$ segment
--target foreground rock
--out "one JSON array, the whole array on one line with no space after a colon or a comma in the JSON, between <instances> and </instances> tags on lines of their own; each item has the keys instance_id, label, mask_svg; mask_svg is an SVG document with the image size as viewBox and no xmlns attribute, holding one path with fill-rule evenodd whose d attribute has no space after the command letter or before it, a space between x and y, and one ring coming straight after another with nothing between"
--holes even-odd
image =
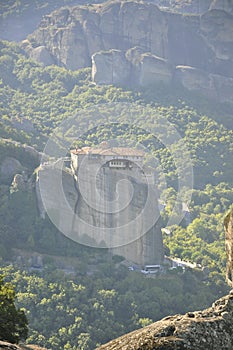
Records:
<instances>
[{"instance_id":1,"label":"foreground rock","mask_svg":"<svg viewBox=\"0 0 233 350\"><path fill-rule=\"evenodd\" d=\"M9 343L8 342L0 341L0 349L5 350L47 350L47 349L40 347L36 345L21 345L23 344L18 345Z\"/></svg>"},{"instance_id":2,"label":"foreground rock","mask_svg":"<svg viewBox=\"0 0 233 350\"><path fill-rule=\"evenodd\" d=\"M233 329L232 325L233 313L233 289L229 294L213 303L212 307L202 311L189 312L184 315L169 316L144 328L125 335L97 348L96 350L187 350L233 350ZM226 235L227 269L227 282L232 287L233 265L233 210L226 216L224 223Z\"/></svg>"},{"instance_id":3,"label":"foreground rock","mask_svg":"<svg viewBox=\"0 0 233 350\"><path fill-rule=\"evenodd\" d=\"M226 217L224 221L224 224L226 236L226 247L227 259L226 274L226 278L228 283L232 288L233 286L233 240L233 209Z\"/></svg>"},{"instance_id":4,"label":"foreground rock","mask_svg":"<svg viewBox=\"0 0 233 350\"><path fill-rule=\"evenodd\" d=\"M184 315L177 315L165 318L142 329L130 333L99 347L98 350L185 350L233 350L233 329L232 325L233 313L233 291L230 294L218 300L209 308L203 311L190 312Z\"/></svg>"}]
</instances>

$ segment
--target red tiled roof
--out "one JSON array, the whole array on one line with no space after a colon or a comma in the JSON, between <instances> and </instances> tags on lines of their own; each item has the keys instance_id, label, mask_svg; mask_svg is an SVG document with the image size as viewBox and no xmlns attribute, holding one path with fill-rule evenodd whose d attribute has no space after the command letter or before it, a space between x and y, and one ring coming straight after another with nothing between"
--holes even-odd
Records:
<instances>
[{"instance_id":1,"label":"red tiled roof","mask_svg":"<svg viewBox=\"0 0 233 350\"><path fill-rule=\"evenodd\" d=\"M75 149L71 150L71 153L75 154L79 155L78 154L82 155L87 154L101 155L108 156L133 156L144 157L145 153L144 151L133 148L118 147L106 148L97 147L99 148L85 147L81 148L83 149Z\"/></svg>"}]
</instances>

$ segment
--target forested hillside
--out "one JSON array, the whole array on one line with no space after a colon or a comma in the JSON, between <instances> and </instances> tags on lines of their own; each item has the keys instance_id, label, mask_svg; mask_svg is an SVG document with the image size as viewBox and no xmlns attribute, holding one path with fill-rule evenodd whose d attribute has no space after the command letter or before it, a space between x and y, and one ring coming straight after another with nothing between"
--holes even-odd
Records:
<instances>
[{"instance_id":1,"label":"forested hillside","mask_svg":"<svg viewBox=\"0 0 233 350\"><path fill-rule=\"evenodd\" d=\"M27 58L19 45L1 40L0 47L0 250L2 270L17 288L17 304L26 310L29 322L29 341L55 350L89 350L119 335L145 325L166 315L207 306L215 299L226 292L223 217L233 203L232 175L233 169L232 155L233 149L231 106L210 102L198 96L185 93L182 89L174 91L164 85L155 85L146 90L130 91L112 86L97 86L91 82L90 68L74 71L55 66L45 67ZM161 213L161 226L165 225L176 201L178 186L177 169L171 154L152 133L156 120L151 117L161 115L176 129L189 149L193 165L194 179L191 202L189 206L190 216L189 221L184 220L178 225L170 227L170 235L164 234L165 254L200 264L203 270L170 271L155 278L148 278L119 264L121 258L117 256L112 258L107 251L83 247L64 237L50 222L39 217L35 192L36 169L39 164L38 153L43 151L47 139L56 126L74 114L79 113L79 124L86 123L84 110L100 104L103 111L109 103L129 103L133 112L144 108L144 113L130 126L122 120L116 127L104 127L105 119L99 121L99 127L92 129L79 140L79 146L96 145L103 141L113 139L125 140L144 145L159 162L166 186L161 186L161 199L166 207ZM42 256L44 265L33 267L29 261L34 252ZM13 171L6 171L6 162L9 158L19 162ZM21 173L25 185L14 180L15 173ZM67 265L72 265L71 274L67 274ZM25 144L32 146L29 153L25 149ZM147 161L150 165L150 156Z\"/></svg>"}]
</instances>

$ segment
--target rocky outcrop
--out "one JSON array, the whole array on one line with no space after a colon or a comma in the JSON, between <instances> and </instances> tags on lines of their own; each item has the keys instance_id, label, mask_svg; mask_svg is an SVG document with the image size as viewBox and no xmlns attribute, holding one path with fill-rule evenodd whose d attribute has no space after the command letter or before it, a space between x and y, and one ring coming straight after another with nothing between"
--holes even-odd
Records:
<instances>
[{"instance_id":1,"label":"rocky outcrop","mask_svg":"<svg viewBox=\"0 0 233 350\"><path fill-rule=\"evenodd\" d=\"M70 69L77 69L90 66L92 54L113 49L124 51L136 46L140 47L144 53L149 52L168 61L174 65L187 65L209 70L213 73L224 72L226 62L233 67L232 36L233 17L224 11L213 9L200 16L184 15L162 11L154 4L134 1L116 1L111 3L89 6L82 6L70 8L64 8L44 17L38 29L30 36L27 49L30 54L39 60L41 51L49 54L57 64L65 66ZM35 54L35 48L39 51L37 58ZM233 76L233 71L226 73Z\"/></svg>"},{"instance_id":2,"label":"rocky outcrop","mask_svg":"<svg viewBox=\"0 0 233 350\"><path fill-rule=\"evenodd\" d=\"M42 164L38 172L36 190L41 217L45 217L46 212L60 231L76 242L90 246L104 248L110 248L113 254L123 256L128 260L139 265L154 264L161 264L164 255L161 229L158 222L154 222L152 218L156 216L156 193L143 182L143 176L139 170L136 174L130 169L122 171L104 167L100 168L96 178L96 164L95 160L89 164L86 163L84 172L79 172L78 179L70 173L68 168L61 172L57 167L59 162ZM114 200L119 196L120 200Z\"/></svg>"},{"instance_id":3,"label":"rocky outcrop","mask_svg":"<svg viewBox=\"0 0 233 350\"><path fill-rule=\"evenodd\" d=\"M184 15L177 13L168 12L151 3L135 1L117 1L96 5L78 6L71 8L63 8L45 16L37 30L23 42L23 47L30 56L46 65L54 63L74 70L92 65L92 73L93 81L99 84L110 84L147 87L160 81L170 84L177 66L187 67L176 74L176 79L181 76L181 83L185 88L189 80L201 71L206 72L196 84L201 86L201 93L214 98L219 96L218 86L226 92L229 86L231 90L233 74L233 18L230 5L225 1L213 1L210 10L200 15ZM231 93L219 97L221 101L232 102ZM192 84L189 84L189 90L196 90L196 86L192 89ZM217 77L222 75L224 79ZM188 69L193 66L193 70Z\"/></svg>"},{"instance_id":4,"label":"rocky outcrop","mask_svg":"<svg viewBox=\"0 0 233 350\"><path fill-rule=\"evenodd\" d=\"M55 63L53 58L47 49L43 46L38 46L40 47L33 48L30 50L30 54L31 58L36 60L43 64L45 66L51 65Z\"/></svg>"},{"instance_id":5,"label":"rocky outcrop","mask_svg":"<svg viewBox=\"0 0 233 350\"><path fill-rule=\"evenodd\" d=\"M23 167L19 161L19 160L16 159L12 157L5 157L0 166L0 176L2 181L6 181L13 178L16 173L23 170Z\"/></svg>"},{"instance_id":6,"label":"rocky outcrop","mask_svg":"<svg viewBox=\"0 0 233 350\"><path fill-rule=\"evenodd\" d=\"M171 84L172 80L172 66L166 60L149 53L144 53L137 46L125 52L118 50L113 50L98 52L92 56L92 80L98 84L109 84L125 86L133 85L137 85L142 87L146 87L158 82L159 83Z\"/></svg>"},{"instance_id":7,"label":"rocky outcrop","mask_svg":"<svg viewBox=\"0 0 233 350\"><path fill-rule=\"evenodd\" d=\"M226 240L226 250L227 258L226 275L226 279L228 283L232 288L233 284L233 210L231 210L229 214L226 217L224 221L225 232Z\"/></svg>"},{"instance_id":8,"label":"rocky outcrop","mask_svg":"<svg viewBox=\"0 0 233 350\"><path fill-rule=\"evenodd\" d=\"M38 151L33 147L13 140L0 138L0 148L1 152L0 161L0 184L4 184L11 185L12 183L14 189L24 188L24 182L28 190L32 189L31 188L30 178L35 168L39 166L42 155L42 153ZM28 126L27 123L25 127L30 127L30 123ZM46 159L45 155L42 156Z\"/></svg>"},{"instance_id":9,"label":"rocky outcrop","mask_svg":"<svg viewBox=\"0 0 233 350\"><path fill-rule=\"evenodd\" d=\"M223 76L215 74L209 74L202 70L187 66L177 66L175 72L174 76L174 80L177 84L181 84L184 88L190 91L195 92L201 95L208 97L208 98L217 100L223 103L228 102L233 103L233 78L227 78Z\"/></svg>"},{"instance_id":10,"label":"rocky outcrop","mask_svg":"<svg viewBox=\"0 0 233 350\"><path fill-rule=\"evenodd\" d=\"M130 78L130 62L126 58L124 52L117 50L110 50L108 51L95 53L92 57L92 79L94 82L98 82L98 84L108 84L123 85L127 85Z\"/></svg>"},{"instance_id":11,"label":"rocky outcrop","mask_svg":"<svg viewBox=\"0 0 233 350\"><path fill-rule=\"evenodd\" d=\"M8 343L9 342L0 341L0 349L5 350L47 350L47 349L40 347L36 345L25 345L21 344L19 345Z\"/></svg>"},{"instance_id":12,"label":"rocky outcrop","mask_svg":"<svg viewBox=\"0 0 233 350\"><path fill-rule=\"evenodd\" d=\"M177 315L165 318L142 329L130 333L112 341L105 345L99 347L98 350L172 350L217 350L221 349L228 350L232 350L233 346L233 330L232 326L233 310L233 291L230 294L218 300L208 309L201 311L189 312L184 315Z\"/></svg>"},{"instance_id":13,"label":"rocky outcrop","mask_svg":"<svg viewBox=\"0 0 233 350\"><path fill-rule=\"evenodd\" d=\"M168 61L159 57L156 56L149 53L144 53L146 54L141 55L140 65L139 80L139 85L143 87L148 87L146 86L152 85L157 82L162 83L160 82L167 84L171 84L172 80L172 68Z\"/></svg>"}]
</instances>

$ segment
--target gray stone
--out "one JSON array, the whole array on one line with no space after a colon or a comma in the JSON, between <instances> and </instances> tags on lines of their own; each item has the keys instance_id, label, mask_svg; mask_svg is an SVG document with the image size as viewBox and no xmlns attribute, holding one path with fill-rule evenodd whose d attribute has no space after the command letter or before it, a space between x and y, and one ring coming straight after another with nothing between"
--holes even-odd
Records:
<instances>
[{"instance_id":1,"label":"gray stone","mask_svg":"<svg viewBox=\"0 0 233 350\"><path fill-rule=\"evenodd\" d=\"M142 173L138 167L118 170L107 167L101 167L97 159L87 162L82 170L77 170L73 163L74 177L65 170L62 174L62 187L59 171L56 167L57 163L42 164L38 173L38 180L36 186L36 190L41 217L45 217L45 209L42 203L46 203L46 212L56 216L57 226L61 232L68 233L70 238L80 243L92 246L111 248L111 253L123 256L128 260L140 265L153 264L162 264L164 254L161 229L159 223L152 221L156 214L157 197L153 187L148 188ZM116 199L120 192L121 206ZM96 168L98 164L98 175L96 175ZM87 226L88 222L89 231L87 232ZM146 207L145 213L142 211Z\"/></svg>"},{"instance_id":2,"label":"gray stone","mask_svg":"<svg viewBox=\"0 0 233 350\"><path fill-rule=\"evenodd\" d=\"M213 0L210 6L210 9L217 9L224 10L226 12L233 14L233 2L230 0Z\"/></svg>"},{"instance_id":3,"label":"gray stone","mask_svg":"<svg viewBox=\"0 0 233 350\"><path fill-rule=\"evenodd\" d=\"M225 235L226 241L225 239L226 245L227 262L226 271L226 279L229 285L229 286L233 287L233 210L231 210L224 220ZM232 297L232 292L231 295Z\"/></svg>"},{"instance_id":4,"label":"gray stone","mask_svg":"<svg viewBox=\"0 0 233 350\"><path fill-rule=\"evenodd\" d=\"M6 157L2 162L0 166L0 175L3 180L8 181L12 181L13 177L17 172L21 172L23 169L23 168L20 162L16 159L12 157Z\"/></svg>"},{"instance_id":5,"label":"gray stone","mask_svg":"<svg viewBox=\"0 0 233 350\"><path fill-rule=\"evenodd\" d=\"M187 66L177 66L175 71L174 80L175 82L180 84L186 89L193 92L196 92L203 95L208 97L209 98L216 99L217 97L217 91L214 82L214 78L203 70L197 69L193 67Z\"/></svg>"},{"instance_id":6,"label":"gray stone","mask_svg":"<svg viewBox=\"0 0 233 350\"><path fill-rule=\"evenodd\" d=\"M14 177L12 184L12 188L15 190L21 190L25 191L27 188L27 181L23 175L21 174L16 174Z\"/></svg>"},{"instance_id":7,"label":"gray stone","mask_svg":"<svg viewBox=\"0 0 233 350\"><path fill-rule=\"evenodd\" d=\"M171 84L173 72L172 71L172 67L168 62L167 60L161 58L156 56L149 53L148 53L141 55L140 64L140 69L139 82L140 86L145 87L149 86L155 83L158 83Z\"/></svg>"},{"instance_id":8,"label":"gray stone","mask_svg":"<svg viewBox=\"0 0 233 350\"><path fill-rule=\"evenodd\" d=\"M44 16L38 29L23 42L22 46L29 55L46 65L54 63L74 70L92 65L92 76L94 82L102 84L130 85L136 87L145 87L160 81L170 84L173 80L172 72L176 71L175 78L180 77L182 85L191 91L198 91L205 96L224 102L232 102L232 82L227 78L233 78L233 29L232 2L225 0L214 0L209 10L200 16L194 15L167 12L158 8L155 4L132 1L118 1L89 6L78 6L54 11L52 14ZM198 8L195 12L202 13L209 5L209 0L204 5L199 1L193 2L193 6ZM176 66L193 67L189 69L174 70Z\"/></svg>"},{"instance_id":9,"label":"gray stone","mask_svg":"<svg viewBox=\"0 0 233 350\"><path fill-rule=\"evenodd\" d=\"M130 74L130 64L125 55L123 51L117 50L112 50L108 51L95 53L92 57L92 80L99 84L106 84L125 85L129 82Z\"/></svg>"},{"instance_id":10,"label":"gray stone","mask_svg":"<svg viewBox=\"0 0 233 350\"><path fill-rule=\"evenodd\" d=\"M229 304L230 296L227 295L219 300L211 307L200 312L198 318L189 317L180 315L176 315L169 318L165 318L142 329L134 331L97 348L97 350L120 350L127 349L138 350L142 349L149 350L157 349L170 350L181 350L185 349L192 350L208 350L206 349L217 350L221 349L228 350L232 350L233 346L232 320L233 314L233 306ZM223 310L220 315L215 305L220 303L223 305Z\"/></svg>"},{"instance_id":11,"label":"gray stone","mask_svg":"<svg viewBox=\"0 0 233 350\"><path fill-rule=\"evenodd\" d=\"M30 57L43 64L43 66L46 66L51 65L55 63L55 61L51 54L49 53L48 49L44 46L38 46L30 51Z\"/></svg>"}]
</instances>

